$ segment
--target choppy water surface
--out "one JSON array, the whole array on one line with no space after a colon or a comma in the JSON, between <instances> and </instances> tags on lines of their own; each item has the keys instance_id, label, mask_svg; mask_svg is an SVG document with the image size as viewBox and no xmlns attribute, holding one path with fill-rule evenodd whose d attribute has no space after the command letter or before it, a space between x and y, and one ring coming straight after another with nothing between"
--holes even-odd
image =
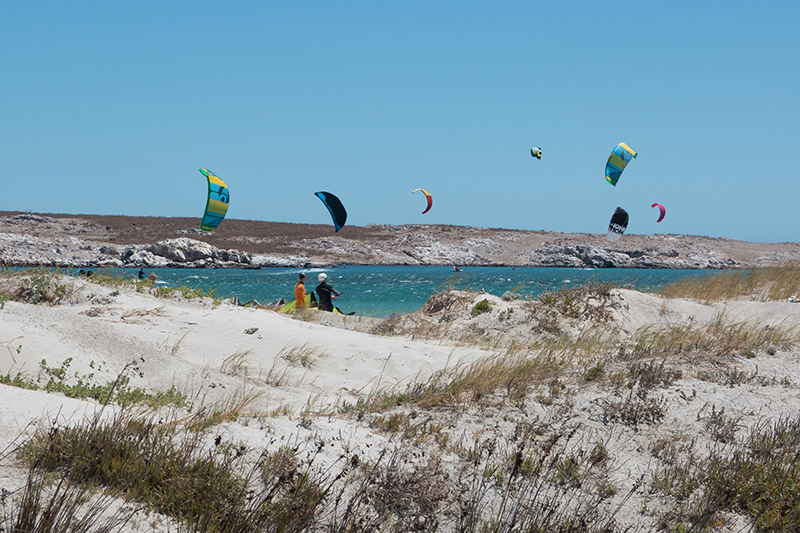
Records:
<instances>
[{"instance_id":1,"label":"choppy water surface","mask_svg":"<svg viewBox=\"0 0 800 533\"><path fill-rule=\"evenodd\" d=\"M300 271L307 274L306 290L311 292L316 286L318 273L324 271L328 274L328 280L343 296L336 300L336 305L346 312L353 311L357 314L382 317L395 313L406 313L419 310L433 293L448 287L466 290L483 290L499 296L508 290L524 295L536 296L546 290L578 286L588 281L613 282L642 291L658 290L669 282L691 276L702 276L710 271L683 270L603 269L492 267L463 267L463 272L452 272L450 267L370 266L354 266L326 269L275 268L256 270L234 269L145 269L146 274L153 272L157 274L159 285L198 287L205 290L213 289L217 296L226 298L238 296L242 302L254 299L264 304L281 298L293 299L293 288ZM139 269L111 269L112 273L135 277Z\"/></svg>"}]
</instances>

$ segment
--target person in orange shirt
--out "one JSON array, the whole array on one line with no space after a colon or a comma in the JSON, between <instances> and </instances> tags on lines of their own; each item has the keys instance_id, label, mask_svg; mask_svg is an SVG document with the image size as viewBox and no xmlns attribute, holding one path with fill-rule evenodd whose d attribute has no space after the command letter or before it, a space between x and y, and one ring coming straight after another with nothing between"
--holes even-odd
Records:
<instances>
[{"instance_id":1,"label":"person in orange shirt","mask_svg":"<svg viewBox=\"0 0 800 533\"><path fill-rule=\"evenodd\" d=\"M302 308L305 309L306 307L306 293L304 284L306 276L302 273L299 274L299 279L295 286L294 291L296 302L295 308L298 309Z\"/></svg>"}]
</instances>

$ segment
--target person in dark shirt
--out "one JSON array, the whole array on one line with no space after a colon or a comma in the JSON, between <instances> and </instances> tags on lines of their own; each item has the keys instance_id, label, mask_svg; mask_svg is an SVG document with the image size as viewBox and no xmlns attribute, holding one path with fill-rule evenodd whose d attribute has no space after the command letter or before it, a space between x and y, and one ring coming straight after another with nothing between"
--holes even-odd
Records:
<instances>
[{"instance_id":1,"label":"person in dark shirt","mask_svg":"<svg viewBox=\"0 0 800 533\"><path fill-rule=\"evenodd\" d=\"M316 287L316 291L319 303L318 308L325 311L332 312L333 308L332 300L341 295L340 293L334 289L331 285L327 283L327 275L324 273L320 273L318 277L320 284Z\"/></svg>"}]
</instances>

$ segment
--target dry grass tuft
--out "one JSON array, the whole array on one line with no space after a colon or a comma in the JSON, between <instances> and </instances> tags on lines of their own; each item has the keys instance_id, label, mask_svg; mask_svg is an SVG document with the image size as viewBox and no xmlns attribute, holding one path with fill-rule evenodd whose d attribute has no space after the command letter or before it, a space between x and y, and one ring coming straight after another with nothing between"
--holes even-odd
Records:
<instances>
[{"instance_id":1,"label":"dry grass tuft","mask_svg":"<svg viewBox=\"0 0 800 533\"><path fill-rule=\"evenodd\" d=\"M220 366L220 372L231 376L238 377L247 378L248 374L247 358L250 354L249 350L245 351L238 351L227 357L223 361Z\"/></svg>"},{"instance_id":2,"label":"dry grass tuft","mask_svg":"<svg viewBox=\"0 0 800 533\"><path fill-rule=\"evenodd\" d=\"M636 332L628 348L621 351L626 358L659 357L684 353L703 353L707 355L720 356L742 355L750 357L759 352L772 352L776 349L785 349L800 341L800 336L794 329L777 326L766 326L749 322L730 323L723 313L719 313L714 319L707 324L698 326L691 321L681 325L660 329L645 327Z\"/></svg>"},{"instance_id":3,"label":"dry grass tuft","mask_svg":"<svg viewBox=\"0 0 800 533\"><path fill-rule=\"evenodd\" d=\"M319 358L320 356L317 349L309 346L307 343L300 346L295 346L283 348L279 353L278 357L283 359L288 362L291 366L301 366L308 369L313 367L315 358Z\"/></svg>"},{"instance_id":4,"label":"dry grass tuft","mask_svg":"<svg viewBox=\"0 0 800 533\"><path fill-rule=\"evenodd\" d=\"M121 318L123 319L131 317L159 316L161 317L164 311L164 306L161 307L157 307L149 310L145 308L128 310L122 313Z\"/></svg>"},{"instance_id":5,"label":"dry grass tuft","mask_svg":"<svg viewBox=\"0 0 800 533\"><path fill-rule=\"evenodd\" d=\"M391 389L379 389L372 392L355 406L356 410L370 412L381 411L405 404L414 404L424 408L439 406L453 406L472 403L483 405L498 405L523 402L530 388L535 385L550 381L569 361L546 355L531 356L513 348L504 353L482 359L469 364L439 371L424 382L416 382L409 385L401 392Z\"/></svg>"},{"instance_id":6,"label":"dry grass tuft","mask_svg":"<svg viewBox=\"0 0 800 533\"><path fill-rule=\"evenodd\" d=\"M699 278L688 277L669 284L660 292L668 298L691 298L706 302L747 298L762 300L786 300L792 297L800 297L800 265L795 264L785 266L761 268L745 271L729 271L707 274Z\"/></svg>"},{"instance_id":7,"label":"dry grass tuft","mask_svg":"<svg viewBox=\"0 0 800 533\"><path fill-rule=\"evenodd\" d=\"M195 431L200 432L226 421L235 421L245 414L245 409L263 394L263 391L257 391L255 388L247 390L244 386L236 389L233 393L222 399L209 405L202 406L195 415L188 420L190 428Z\"/></svg>"},{"instance_id":8,"label":"dry grass tuft","mask_svg":"<svg viewBox=\"0 0 800 533\"><path fill-rule=\"evenodd\" d=\"M245 483L232 474L233 454L223 453L208 455L203 451L201 434L183 433L170 424L156 424L147 419L136 419L126 415L119 415L107 422L95 422L70 428L53 428L38 433L22 450L22 456L35 468L47 471L66 471L73 484L105 486L124 494L130 499L142 502L159 512L190 522L210 517L207 508L213 501L223 509L235 507L237 498L243 495Z\"/></svg>"}]
</instances>

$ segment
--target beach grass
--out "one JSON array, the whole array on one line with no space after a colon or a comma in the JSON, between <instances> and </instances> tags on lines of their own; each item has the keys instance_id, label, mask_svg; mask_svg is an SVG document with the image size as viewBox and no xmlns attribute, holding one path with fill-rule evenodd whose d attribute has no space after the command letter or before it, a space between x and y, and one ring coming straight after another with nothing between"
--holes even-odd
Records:
<instances>
[{"instance_id":1,"label":"beach grass","mask_svg":"<svg viewBox=\"0 0 800 533\"><path fill-rule=\"evenodd\" d=\"M202 432L211 427L227 421L234 422L247 413L246 409L262 395L264 391L260 391L253 387L247 387L243 384L221 398L208 404L202 405L192 417L182 419L180 423L187 423L189 428L197 432Z\"/></svg>"},{"instance_id":2,"label":"beach grass","mask_svg":"<svg viewBox=\"0 0 800 533\"><path fill-rule=\"evenodd\" d=\"M37 267L22 270L0 269L0 306L11 300L25 303L54 305L75 300L80 290L60 268ZM148 279L141 280L133 279L128 276L101 269L93 273L91 277L81 278L89 282L100 285L113 287L130 286L140 293L146 293L162 298L174 297L179 294L185 299L196 299L211 298L215 306L223 301L212 288L203 289L198 286L193 287L181 286L174 287L166 286L158 286L155 282Z\"/></svg>"},{"instance_id":3,"label":"beach grass","mask_svg":"<svg viewBox=\"0 0 800 533\"><path fill-rule=\"evenodd\" d=\"M800 418L793 417L759 421L750 428L748 434L740 441L736 441L728 430L720 441L728 446L716 448L704 455L693 453L685 454L653 474L651 485L654 490L672 497L674 503L664 514L665 525L673 531L709 531L720 522L721 514L733 512L750 516L754 530L761 532L781 532L796 531L800 520L800 463L796 460L800 452Z\"/></svg>"},{"instance_id":4,"label":"beach grass","mask_svg":"<svg viewBox=\"0 0 800 533\"><path fill-rule=\"evenodd\" d=\"M800 342L800 333L793 327L763 325L759 323L730 321L723 311L716 314L712 320L705 324L697 324L692 320L679 325L658 328L648 326L638 329L630 340L621 346L620 353L627 358L657 357L690 353L700 353L710 356L738 356L753 357L758 353L774 353L779 349L786 349Z\"/></svg>"},{"instance_id":5,"label":"beach grass","mask_svg":"<svg viewBox=\"0 0 800 533\"><path fill-rule=\"evenodd\" d=\"M523 401L530 388L534 385L548 381L556 377L569 361L545 355L532 356L513 347L505 352L464 365L459 365L436 372L428 379L415 382L398 391L395 387L377 388L359 400L355 406L345 404L341 409L348 411L379 412L406 404L426 408L444 406L505 404Z\"/></svg>"},{"instance_id":6,"label":"beach grass","mask_svg":"<svg viewBox=\"0 0 800 533\"><path fill-rule=\"evenodd\" d=\"M439 453L419 454L411 447L385 447L375 459L359 458L358 454L346 454L332 463L322 464L319 454L328 442L320 441L316 452L304 453L299 445L285 444L263 452L177 424L120 413L107 420L96 419L68 427L41 429L22 447L18 455L30 466L29 488L7 498L0 523L26 526L51 508L41 494L48 491L60 497L70 520L80 515L86 527L75 529L12 529L8 531L112 531L114 526L104 527L109 518L120 524L131 520L134 510L146 509L177 520L177 531L208 532L278 532L327 531L339 533L423 531L506 532L519 531L614 532L613 510L602 504L617 492L608 477L611 466L607 450L596 443L573 442L573 434L562 432L543 440L531 438L536 429L523 423L516 433L529 436L521 440L490 439L455 448L456 468ZM127 505L113 505L105 498L125 499ZM101 511L107 508L121 511L105 517Z\"/></svg>"},{"instance_id":7,"label":"beach grass","mask_svg":"<svg viewBox=\"0 0 800 533\"><path fill-rule=\"evenodd\" d=\"M53 472L64 471L73 482L108 487L125 494L126 498L143 503L154 510L190 524L206 524L211 531L223 531L224 516L237 513L246 493L246 480L238 477L234 472L237 457L235 451L217 446L210 454L202 446L203 434L196 432L182 432L172 424L163 424L122 414L105 423L97 420L87 424L63 428L54 428L37 433L22 449L21 454L33 467Z\"/></svg>"},{"instance_id":8,"label":"beach grass","mask_svg":"<svg viewBox=\"0 0 800 533\"><path fill-rule=\"evenodd\" d=\"M758 300L785 301L792 297L796 298L800 297L800 264L790 264L778 267L757 268L752 270L734 270L706 274L701 277L688 277L668 284L662 289L661 294L668 298L690 298L708 302L746 298Z\"/></svg>"},{"instance_id":9,"label":"beach grass","mask_svg":"<svg viewBox=\"0 0 800 533\"><path fill-rule=\"evenodd\" d=\"M144 507L138 504L121 506L116 505L121 494L113 488L80 481L68 471L58 476L34 463L29 467L25 485L16 493L8 493L4 490L0 498L0 531L25 533L29 532L46 533L91 533L99 531L119 531L127 524L131 522L134 515Z\"/></svg>"}]
</instances>

